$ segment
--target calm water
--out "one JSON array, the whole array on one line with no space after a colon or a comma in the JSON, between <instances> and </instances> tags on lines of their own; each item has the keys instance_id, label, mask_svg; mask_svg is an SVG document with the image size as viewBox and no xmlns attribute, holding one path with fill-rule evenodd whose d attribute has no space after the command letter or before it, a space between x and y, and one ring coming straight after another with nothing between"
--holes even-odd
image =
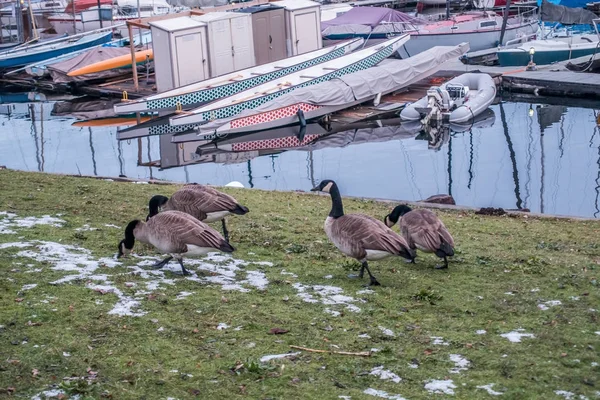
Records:
<instances>
[{"instance_id":1,"label":"calm water","mask_svg":"<svg viewBox=\"0 0 600 400\"><path fill-rule=\"evenodd\" d=\"M396 120L365 125L314 140L315 136L307 136L304 142L313 144L298 147L297 139L270 139L263 136L245 137L245 143L221 144L218 149L204 148L200 155L194 151L205 142L172 144L170 134L122 141L117 140L117 127L81 127L71 125L76 121L73 117L55 115L71 108L68 102L38 102L0 105L0 164L14 169L91 175L151 178L222 185L237 180L247 187L280 190L308 190L325 177L335 179L345 195L393 199L419 200L435 194L450 193L458 204L481 207L526 208L536 212L592 217L600 217L600 130L596 121L600 108L595 109L506 102L491 107L473 127L453 127L449 134L430 144L426 136L410 125L398 126ZM102 116L102 111L93 114L79 113L79 117ZM325 132L317 126L309 129L308 134ZM285 151L286 146L297 146Z\"/></svg>"}]
</instances>

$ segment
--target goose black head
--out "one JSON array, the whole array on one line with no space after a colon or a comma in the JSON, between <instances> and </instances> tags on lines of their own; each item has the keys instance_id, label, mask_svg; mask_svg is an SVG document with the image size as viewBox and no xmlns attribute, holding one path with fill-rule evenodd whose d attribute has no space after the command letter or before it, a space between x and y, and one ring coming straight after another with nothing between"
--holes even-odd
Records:
<instances>
[{"instance_id":1,"label":"goose black head","mask_svg":"<svg viewBox=\"0 0 600 400\"><path fill-rule=\"evenodd\" d=\"M127 226L125 230L125 237L119 244L118 249L118 253L117 258L119 258L130 253L134 246L135 242L135 238L134 231L137 226L140 222L139 220L132 220Z\"/></svg>"},{"instance_id":2,"label":"goose black head","mask_svg":"<svg viewBox=\"0 0 600 400\"><path fill-rule=\"evenodd\" d=\"M394 208L393 211L384 218L384 222L386 226L391 227L395 225L402 216L411 211L411 208L406 205L399 205Z\"/></svg>"},{"instance_id":3,"label":"goose black head","mask_svg":"<svg viewBox=\"0 0 600 400\"><path fill-rule=\"evenodd\" d=\"M332 187L336 186L336 183L332 180L326 179L328 180L323 180L319 185L311 189L311 191L319 191L329 193L331 192Z\"/></svg>"},{"instance_id":4,"label":"goose black head","mask_svg":"<svg viewBox=\"0 0 600 400\"><path fill-rule=\"evenodd\" d=\"M152 217L158 213L160 209L161 208L165 205L168 200L168 197L160 195L155 195L150 199L149 204L149 213L146 219L147 222L151 217Z\"/></svg>"}]
</instances>

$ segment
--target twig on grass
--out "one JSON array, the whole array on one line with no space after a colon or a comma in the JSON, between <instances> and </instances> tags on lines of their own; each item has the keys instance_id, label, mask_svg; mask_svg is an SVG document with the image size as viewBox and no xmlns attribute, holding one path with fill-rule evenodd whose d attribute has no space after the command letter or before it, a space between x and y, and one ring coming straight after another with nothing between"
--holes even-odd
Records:
<instances>
[{"instance_id":1,"label":"twig on grass","mask_svg":"<svg viewBox=\"0 0 600 400\"><path fill-rule=\"evenodd\" d=\"M360 356L369 357L372 355L372 351L364 352L355 352L335 351L327 350L313 349L299 346L291 345L290 346L291 348L296 349L302 350L310 352L321 353L329 353L334 354L347 355Z\"/></svg>"}]
</instances>

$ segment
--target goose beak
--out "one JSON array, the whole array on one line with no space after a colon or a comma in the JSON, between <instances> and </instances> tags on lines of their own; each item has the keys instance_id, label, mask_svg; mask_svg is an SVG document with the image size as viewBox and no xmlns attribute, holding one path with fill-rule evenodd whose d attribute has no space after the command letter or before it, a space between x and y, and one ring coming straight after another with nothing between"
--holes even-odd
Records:
<instances>
[{"instance_id":1,"label":"goose beak","mask_svg":"<svg viewBox=\"0 0 600 400\"><path fill-rule=\"evenodd\" d=\"M319 187L315 187L310 190L311 192L320 191L320 188Z\"/></svg>"}]
</instances>

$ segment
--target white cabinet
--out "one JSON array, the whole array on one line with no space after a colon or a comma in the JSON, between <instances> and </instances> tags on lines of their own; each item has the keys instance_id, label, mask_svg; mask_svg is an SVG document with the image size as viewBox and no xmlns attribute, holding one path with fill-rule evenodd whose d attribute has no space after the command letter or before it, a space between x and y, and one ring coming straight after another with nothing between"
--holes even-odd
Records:
<instances>
[{"instance_id":1,"label":"white cabinet","mask_svg":"<svg viewBox=\"0 0 600 400\"><path fill-rule=\"evenodd\" d=\"M206 35L207 25L187 17L182 17L150 22L152 36L154 56L154 63L157 91L161 92L209 78L207 43Z\"/></svg>"},{"instance_id":2,"label":"white cabinet","mask_svg":"<svg viewBox=\"0 0 600 400\"><path fill-rule=\"evenodd\" d=\"M285 8L286 35L287 53L288 57L316 50L322 48L322 40L320 24L320 4L309 0L285 0L272 2L271 4Z\"/></svg>"},{"instance_id":3,"label":"white cabinet","mask_svg":"<svg viewBox=\"0 0 600 400\"><path fill-rule=\"evenodd\" d=\"M252 16L246 13L228 12L211 12L204 15L190 17L193 21L207 24L207 38L210 72L210 76L214 77L238 70L248 68L256 65L255 60L252 26Z\"/></svg>"}]
</instances>

